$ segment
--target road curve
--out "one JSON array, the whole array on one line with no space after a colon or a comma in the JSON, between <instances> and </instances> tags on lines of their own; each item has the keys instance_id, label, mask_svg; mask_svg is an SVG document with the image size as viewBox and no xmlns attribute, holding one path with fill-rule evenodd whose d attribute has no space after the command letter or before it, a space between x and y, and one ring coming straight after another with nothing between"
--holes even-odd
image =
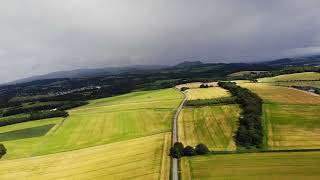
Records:
<instances>
[{"instance_id":1,"label":"road curve","mask_svg":"<svg viewBox=\"0 0 320 180\"><path fill-rule=\"evenodd\" d=\"M173 121L172 136L172 147L175 142L178 142L178 118L180 113L187 98L186 94L183 91L184 98L180 105L176 111ZM172 158L172 180L179 180L178 167L178 159L174 158ZM181 91L178 89L177 89L177 90Z\"/></svg>"}]
</instances>

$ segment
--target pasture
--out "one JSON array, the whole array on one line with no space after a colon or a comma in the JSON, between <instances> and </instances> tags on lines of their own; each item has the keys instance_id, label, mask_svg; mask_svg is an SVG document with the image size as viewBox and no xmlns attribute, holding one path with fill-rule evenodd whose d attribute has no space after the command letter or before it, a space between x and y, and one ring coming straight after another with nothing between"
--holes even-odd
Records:
<instances>
[{"instance_id":1,"label":"pasture","mask_svg":"<svg viewBox=\"0 0 320 180\"><path fill-rule=\"evenodd\" d=\"M319 169L320 159L320 152L276 152L274 153L263 153L241 154L215 155L201 156L192 157L183 161L188 161L189 165L184 164L182 167L182 174L185 179L236 179L242 180L255 179L267 180L272 179L286 179L295 180L306 179L315 180L319 179L320 173ZM191 170L190 174L183 172L187 172Z\"/></svg>"},{"instance_id":2,"label":"pasture","mask_svg":"<svg viewBox=\"0 0 320 180\"><path fill-rule=\"evenodd\" d=\"M320 105L317 106L313 105L291 105L269 104L263 104L263 121L265 129L265 138L264 142L265 146L271 149L309 149L320 148L320 119L319 115L320 109Z\"/></svg>"},{"instance_id":3,"label":"pasture","mask_svg":"<svg viewBox=\"0 0 320 180\"><path fill-rule=\"evenodd\" d=\"M59 153L41 156L10 160L0 161L0 180L25 179L39 180L56 179L61 179L65 180L77 179L82 180L93 179L97 180L102 179L149 179L147 180L169 179L170 157L168 156L171 140L171 133L162 133L160 134L129 140L98 146L78 150Z\"/></svg>"},{"instance_id":4,"label":"pasture","mask_svg":"<svg viewBox=\"0 0 320 180\"><path fill-rule=\"evenodd\" d=\"M320 96L315 94L310 93L292 88L278 86L274 86L266 83L241 83L243 84L238 84L242 87L247 88L252 91L259 95L264 101L266 103L270 103L291 104L302 104L315 105L319 105L320 103Z\"/></svg>"},{"instance_id":5,"label":"pasture","mask_svg":"<svg viewBox=\"0 0 320 180\"><path fill-rule=\"evenodd\" d=\"M205 88L189 89L185 92L187 92L187 99L190 100L207 99L211 99L225 97L231 96L229 92L226 90L222 88L218 87L211 87L209 88Z\"/></svg>"},{"instance_id":6,"label":"pasture","mask_svg":"<svg viewBox=\"0 0 320 180\"><path fill-rule=\"evenodd\" d=\"M76 108L68 111L70 116L62 121L51 130L44 136L2 142L7 147L8 152L3 159L10 159L34 156L67 151L105 144L151 135L167 132L171 131L172 118L175 110L181 101L183 96L181 93L173 89L138 92L107 98L91 101L89 105ZM0 128L0 132L4 132L3 128L7 128L16 129L13 127L24 126L27 128L28 123L32 124L40 121L35 121ZM39 120L43 122L48 120Z\"/></svg>"},{"instance_id":7,"label":"pasture","mask_svg":"<svg viewBox=\"0 0 320 180\"><path fill-rule=\"evenodd\" d=\"M260 82L267 82L284 81L301 80L320 80L320 73L314 72L302 72L304 73L299 73L289 74L281 75L273 77L261 78L257 80Z\"/></svg>"},{"instance_id":8,"label":"pasture","mask_svg":"<svg viewBox=\"0 0 320 180\"><path fill-rule=\"evenodd\" d=\"M240 109L237 105L222 105L220 106L209 106L197 108L184 108L180 114L178 119L179 133L179 141L186 145L194 146L200 143L204 143L212 150L227 151L231 151L237 149L233 140L234 131L236 132Z\"/></svg>"}]
</instances>

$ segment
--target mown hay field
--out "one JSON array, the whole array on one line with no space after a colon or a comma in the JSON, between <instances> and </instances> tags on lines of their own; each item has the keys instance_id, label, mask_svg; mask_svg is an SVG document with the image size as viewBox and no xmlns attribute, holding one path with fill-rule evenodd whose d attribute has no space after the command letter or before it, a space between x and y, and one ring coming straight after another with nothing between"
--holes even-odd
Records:
<instances>
[{"instance_id":1,"label":"mown hay field","mask_svg":"<svg viewBox=\"0 0 320 180\"><path fill-rule=\"evenodd\" d=\"M121 141L171 131L172 118L176 109L184 96L179 91L172 89L166 89L164 90L149 91L130 93L125 95L91 101L89 105L83 106L69 111L70 117L59 121L60 123L54 127L48 133L43 136L30 138L23 138L15 140L1 142L7 147L8 152L3 159L10 159L34 156L67 151ZM10 128L14 130L20 129L15 127L23 127L27 128L36 126L33 123L48 121L46 120L39 120L41 121L28 122L4 127L0 127L0 132L8 132L4 129Z\"/></svg>"},{"instance_id":2,"label":"mown hay field","mask_svg":"<svg viewBox=\"0 0 320 180\"><path fill-rule=\"evenodd\" d=\"M304 73L299 73L289 74L281 75L273 77L263 78L258 79L259 82L267 82L284 81L301 80L320 80L320 73L314 72L302 72Z\"/></svg>"},{"instance_id":3,"label":"mown hay field","mask_svg":"<svg viewBox=\"0 0 320 180\"><path fill-rule=\"evenodd\" d=\"M187 99L190 100L207 99L211 99L225 97L231 96L229 92L226 90L222 88L218 87L211 87L209 88L205 88L189 89L185 92L187 92Z\"/></svg>"},{"instance_id":4,"label":"mown hay field","mask_svg":"<svg viewBox=\"0 0 320 180\"><path fill-rule=\"evenodd\" d=\"M184 164L182 167L182 176L189 175L183 172L185 171L191 170L190 177L195 180L204 179L228 179L251 180L258 179L262 180L279 179L302 180L300 179L317 180L320 176L320 152L277 152L273 153L263 153L241 154L217 155L199 156L188 158L190 168Z\"/></svg>"},{"instance_id":5,"label":"mown hay field","mask_svg":"<svg viewBox=\"0 0 320 180\"><path fill-rule=\"evenodd\" d=\"M194 146L200 143L204 143L212 150L227 151L231 151L236 149L235 142L234 144L233 136L237 128L237 124L239 116L240 110L239 105L223 105L219 106L210 106L195 108L184 108L180 114L178 119L179 123L178 125L179 129L179 141L186 145Z\"/></svg>"},{"instance_id":6,"label":"mown hay field","mask_svg":"<svg viewBox=\"0 0 320 180\"><path fill-rule=\"evenodd\" d=\"M191 83L181 84L176 86L176 88L180 89L180 88L184 87L188 87L192 89L197 88L199 88L201 84L208 84L206 85L217 87L217 85L218 87L217 82L210 82L206 83L200 82L193 82Z\"/></svg>"},{"instance_id":7,"label":"mown hay field","mask_svg":"<svg viewBox=\"0 0 320 180\"><path fill-rule=\"evenodd\" d=\"M147 180L169 179L170 159L168 155L171 142L171 133L162 133L160 134L124 141L98 146L72 151L65 152L41 156L20 159L0 161L0 180L25 179L40 180L59 179L63 180L74 179L84 180L91 179L99 180L106 179L149 179Z\"/></svg>"},{"instance_id":8,"label":"mown hay field","mask_svg":"<svg viewBox=\"0 0 320 180\"><path fill-rule=\"evenodd\" d=\"M274 86L266 83L243 83L238 85L247 88L252 91L259 95L264 101L266 103L271 103L290 104L301 104L316 105L320 104L320 96L318 95L306 92L292 88L278 86Z\"/></svg>"},{"instance_id":9,"label":"mown hay field","mask_svg":"<svg viewBox=\"0 0 320 180\"><path fill-rule=\"evenodd\" d=\"M285 86L289 87L294 86L302 86L315 87L320 88L320 81L280 81L278 82L273 82L272 84L279 86Z\"/></svg>"},{"instance_id":10,"label":"mown hay field","mask_svg":"<svg viewBox=\"0 0 320 180\"><path fill-rule=\"evenodd\" d=\"M270 104L263 104L263 121L265 129L265 138L264 142L265 146L271 149L315 149L320 148L320 118L319 114L320 110L320 105L292 105Z\"/></svg>"}]
</instances>

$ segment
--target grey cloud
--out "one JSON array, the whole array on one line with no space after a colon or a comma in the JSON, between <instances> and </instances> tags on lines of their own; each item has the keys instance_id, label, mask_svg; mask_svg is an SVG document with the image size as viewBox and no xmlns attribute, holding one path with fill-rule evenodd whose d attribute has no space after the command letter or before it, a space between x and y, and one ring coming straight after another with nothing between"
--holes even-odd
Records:
<instances>
[{"instance_id":1,"label":"grey cloud","mask_svg":"<svg viewBox=\"0 0 320 180\"><path fill-rule=\"evenodd\" d=\"M280 57L286 55L304 53L301 49L313 48L313 52L319 50L320 42L320 0L272 0L268 1L246 0L187 0L141 0L137 1L127 0L55 0L51 1L3 0L0 4L0 82L4 82L19 78L55 71L79 68L109 66L119 66L137 64L173 64L183 60L200 60L208 62L227 62L263 60Z\"/></svg>"}]
</instances>

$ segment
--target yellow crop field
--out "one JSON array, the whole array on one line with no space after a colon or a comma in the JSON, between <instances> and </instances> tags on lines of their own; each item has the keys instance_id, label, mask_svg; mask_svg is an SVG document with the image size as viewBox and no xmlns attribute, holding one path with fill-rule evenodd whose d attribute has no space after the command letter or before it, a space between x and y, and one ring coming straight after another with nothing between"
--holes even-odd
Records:
<instances>
[{"instance_id":1,"label":"yellow crop field","mask_svg":"<svg viewBox=\"0 0 320 180\"><path fill-rule=\"evenodd\" d=\"M43 136L30 138L23 138L15 140L2 142L8 150L7 154L2 158L10 159L42 155L84 148L126 140L171 131L172 118L175 111L182 99L183 95L179 91L172 89L166 89L164 90L148 91L125 94L125 95L91 101L89 105L83 106L69 111L70 116L62 121L57 125L48 133ZM4 127L0 127L0 132L6 132L3 129L18 127L22 126L29 127L33 127L38 121L33 121Z\"/></svg>"},{"instance_id":2,"label":"yellow crop field","mask_svg":"<svg viewBox=\"0 0 320 180\"><path fill-rule=\"evenodd\" d=\"M263 120L265 128L265 134L267 138L265 141L266 146L270 149L315 149L320 148L320 119L319 115L320 109L320 105L291 105L269 104L265 104L263 107Z\"/></svg>"},{"instance_id":3,"label":"yellow crop field","mask_svg":"<svg viewBox=\"0 0 320 180\"><path fill-rule=\"evenodd\" d=\"M241 86L247 88L252 91L259 95L264 101L266 103L272 103L291 104L306 104L315 105L320 104L320 96L315 94L310 93L292 88L278 86L274 86L266 83L244 83L242 84L238 84Z\"/></svg>"},{"instance_id":4,"label":"yellow crop field","mask_svg":"<svg viewBox=\"0 0 320 180\"><path fill-rule=\"evenodd\" d=\"M160 134L124 141L98 146L72 151L65 152L41 156L20 159L0 161L0 180L7 180L17 179L21 180L26 179L39 180L60 179L66 180L77 179L82 180L93 179L97 180L102 179L147 179L149 180L168 179L169 175L170 160L168 154L171 141L170 140L171 136L170 133L162 133Z\"/></svg>"},{"instance_id":5,"label":"yellow crop field","mask_svg":"<svg viewBox=\"0 0 320 180\"><path fill-rule=\"evenodd\" d=\"M206 84L210 86L214 86L214 87L218 86L217 83L218 82L210 82L206 83L200 82L191 82L193 83L189 83L178 85L175 87L179 89L183 87L188 87L192 89L197 88L199 88L201 84Z\"/></svg>"},{"instance_id":6,"label":"yellow crop field","mask_svg":"<svg viewBox=\"0 0 320 180\"><path fill-rule=\"evenodd\" d=\"M204 88L190 89L185 92L187 92L187 96L188 100L206 99L212 99L217 98L226 97L230 96L230 93L226 90L222 88L218 87L212 87L208 88Z\"/></svg>"},{"instance_id":7,"label":"yellow crop field","mask_svg":"<svg viewBox=\"0 0 320 180\"><path fill-rule=\"evenodd\" d=\"M314 72L306 72L302 73L298 73L290 74L281 75L273 77L263 78L258 79L259 82L267 82L284 81L301 80L320 80L320 73Z\"/></svg>"},{"instance_id":8,"label":"yellow crop field","mask_svg":"<svg viewBox=\"0 0 320 180\"><path fill-rule=\"evenodd\" d=\"M264 180L276 179L291 180L302 180L306 179L311 180L318 180L320 175L320 151L315 152L285 152L263 153L239 154L218 155L200 156L188 158L190 165L191 175L192 179L224 179L251 180L259 179ZM186 166L182 166L182 174L186 175L184 172Z\"/></svg>"},{"instance_id":9,"label":"yellow crop field","mask_svg":"<svg viewBox=\"0 0 320 180\"><path fill-rule=\"evenodd\" d=\"M237 149L233 140L235 130L236 132L240 109L237 105L222 105L220 106L211 106L196 108L187 108L183 109L179 116L179 141L186 145L194 146L199 143L203 143L207 145L211 150L216 150L231 151Z\"/></svg>"}]
</instances>

